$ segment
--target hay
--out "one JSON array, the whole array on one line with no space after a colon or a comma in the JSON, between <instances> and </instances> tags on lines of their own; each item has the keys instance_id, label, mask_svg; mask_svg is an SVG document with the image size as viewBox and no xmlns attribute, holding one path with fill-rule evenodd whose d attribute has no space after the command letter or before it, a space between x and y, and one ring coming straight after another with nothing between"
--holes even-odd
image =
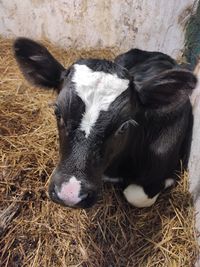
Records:
<instances>
[{"instance_id":1,"label":"hay","mask_svg":"<svg viewBox=\"0 0 200 267\"><path fill-rule=\"evenodd\" d=\"M48 199L46 191L49 178L57 161L58 151L58 144L56 126L52 110L49 104L55 99L55 95L50 91L45 91L31 87L25 82L17 67L11 51L11 41L0 39L0 123L1 145L0 210L1 227L0 252L0 266L22 266L85 267L124 267L144 266L149 267L188 267L193 266L199 249L196 241L194 221L194 211L190 195L188 191L188 180L187 173L184 174L182 180L178 186L171 191L166 191L152 208L138 209L129 206L122 197L120 190L109 185L105 185L103 198L94 208L87 210L75 210L61 207L53 203ZM66 66L70 64L79 57L97 57L114 58L114 50L90 51L64 51L55 48L46 43L55 56Z\"/></svg>"}]
</instances>

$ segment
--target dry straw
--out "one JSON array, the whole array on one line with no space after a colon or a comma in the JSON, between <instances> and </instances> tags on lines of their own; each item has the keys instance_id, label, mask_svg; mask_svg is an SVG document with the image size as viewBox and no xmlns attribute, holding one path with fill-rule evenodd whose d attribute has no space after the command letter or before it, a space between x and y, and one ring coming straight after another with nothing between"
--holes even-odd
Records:
<instances>
[{"instance_id":1,"label":"dry straw","mask_svg":"<svg viewBox=\"0 0 200 267\"><path fill-rule=\"evenodd\" d=\"M145 267L190 267L194 264L198 250L195 233L194 218L194 210L188 188L188 178L186 172L182 177L181 181L175 188L164 193L153 207L144 209L137 209L128 205L122 197L120 189L107 185L103 186L104 195L97 205L88 210L75 210L61 207L53 203L48 199L46 191L49 178L58 159L58 144L56 126L51 105L55 98L55 94L51 92L34 88L25 82L16 65L12 52L12 41L0 39L0 145L1 153L0 194L0 265L7 267L17 266L48 267L82 267L134 267L138 266ZM79 51L71 49L66 51L56 48L45 42L52 52L66 67L80 57L88 57L113 58L116 50L83 50Z\"/></svg>"}]
</instances>

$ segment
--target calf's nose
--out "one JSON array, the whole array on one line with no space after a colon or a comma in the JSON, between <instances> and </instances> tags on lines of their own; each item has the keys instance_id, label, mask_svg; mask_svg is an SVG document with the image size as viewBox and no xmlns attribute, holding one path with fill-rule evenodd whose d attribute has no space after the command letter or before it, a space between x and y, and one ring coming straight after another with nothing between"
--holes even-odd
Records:
<instances>
[{"instance_id":1,"label":"calf's nose","mask_svg":"<svg viewBox=\"0 0 200 267\"><path fill-rule=\"evenodd\" d=\"M50 185L49 189L49 193L50 197L54 202L59 203L63 205L71 207L75 207L86 208L92 206L96 200L96 194L95 192L91 190L85 189L81 185L81 181L77 180L74 176L70 178L68 182L63 182L59 188L57 185Z\"/></svg>"},{"instance_id":2,"label":"calf's nose","mask_svg":"<svg viewBox=\"0 0 200 267\"><path fill-rule=\"evenodd\" d=\"M84 196L81 197L80 195L81 187L81 181L77 180L73 175L67 182L63 182L59 187L55 184L51 184L49 190L50 197L51 197L53 201L58 202L65 205L70 206L74 206L80 202Z\"/></svg>"}]
</instances>

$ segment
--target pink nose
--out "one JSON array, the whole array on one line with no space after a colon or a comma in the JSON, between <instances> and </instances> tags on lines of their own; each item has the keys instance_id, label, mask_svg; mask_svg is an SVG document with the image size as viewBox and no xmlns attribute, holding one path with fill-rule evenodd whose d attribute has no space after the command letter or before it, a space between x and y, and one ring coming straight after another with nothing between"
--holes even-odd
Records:
<instances>
[{"instance_id":1,"label":"pink nose","mask_svg":"<svg viewBox=\"0 0 200 267\"><path fill-rule=\"evenodd\" d=\"M84 180L79 180L74 176L73 176L66 182L61 183L61 185L55 183L55 180L52 181L49 186L49 195L52 201L65 206L68 206L76 208L88 208L94 205L98 198L99 191L98 190L99 188L87 182L84 182Z\"/></svg>"},{"instance_id":2,"label":"pink nose","mask_svg":"<svg viewBox=\"0 0 200 267\"><path fill-rule=\"evenodd\" d=\"M73 206L79 203L84 197L85 196L81 196L80 198L81 185L81 181L77 180L75 176L72 176L68 182L64 182L61 186L60 191L57 187L56 190L56 192L59 199L63 201L66 205L71 206Z\"/></svg>"}]
</instances>

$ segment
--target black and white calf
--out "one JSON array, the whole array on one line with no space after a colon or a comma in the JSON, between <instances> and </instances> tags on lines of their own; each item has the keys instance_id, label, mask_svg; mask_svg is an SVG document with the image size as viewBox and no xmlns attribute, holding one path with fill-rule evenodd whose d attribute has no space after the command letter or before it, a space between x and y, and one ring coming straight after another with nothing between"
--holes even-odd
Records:
<instances>
[{"instance_id":1,"label":"black and white calf","mask_svg":"<svg viewBox=\"0 0 200 267\"><path fill-rule=\"evenodd\" d=\"M92 206L96 201L101 189L103 180L115 181L119 178L123 183L124 195L128 202L138 207L147 207L153 204L162 190L173 184L176 171L180 170L180 159L187 165L187 156L189 152L193 118L189 96L196 83L196 78L191 72L183 69L171 58L164 54L156 52L147 52L135 49L117 57L115 62L96 59L81 59L67 69L55 60L45 47L31 40L24 38L18 38L14 44L15 56L20 68L27 79L36 85L49 88L56 88L58 95L55 107L55 114L58 126L60 145L60 161L53 174L49 187L49 194L52 200L66 206L84 208Z\"/></svg>"}]
</instances>

